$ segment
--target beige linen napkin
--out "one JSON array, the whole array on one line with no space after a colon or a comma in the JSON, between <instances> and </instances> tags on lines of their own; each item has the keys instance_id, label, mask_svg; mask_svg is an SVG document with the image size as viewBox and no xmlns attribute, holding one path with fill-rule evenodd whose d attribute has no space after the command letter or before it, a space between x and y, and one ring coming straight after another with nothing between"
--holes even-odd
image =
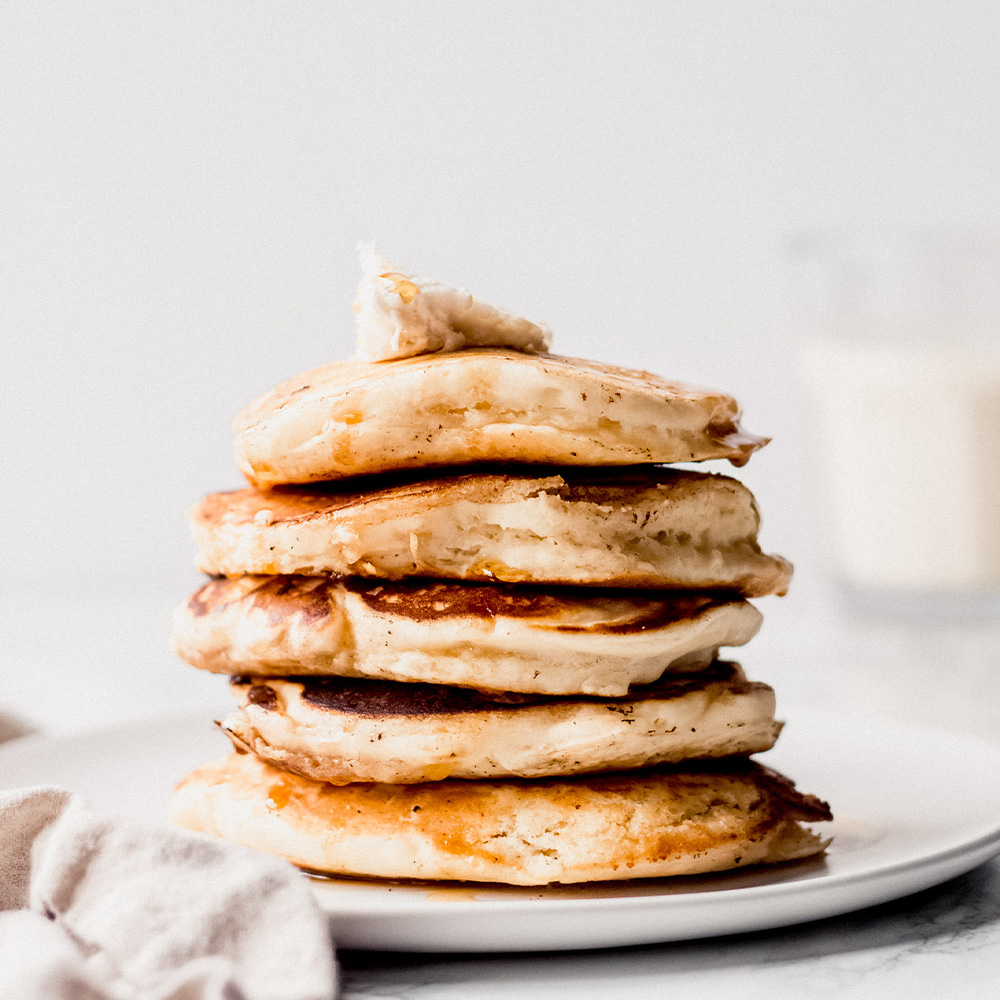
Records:
<instances>
[{"instance_id":1,"label":"beige linen napkin","mask_svg":"<svg viewBox=\"0 0 1000 1000\"><path fill-rule=\"evenodd\" d=\"M0 999L5 1000L329 1000L335 993L335 964L326 921L302 876L288 864L241 847L164 826L146 825L90 808L76 796L57 788L0 791Z\"/></svg>"}]
</instances>

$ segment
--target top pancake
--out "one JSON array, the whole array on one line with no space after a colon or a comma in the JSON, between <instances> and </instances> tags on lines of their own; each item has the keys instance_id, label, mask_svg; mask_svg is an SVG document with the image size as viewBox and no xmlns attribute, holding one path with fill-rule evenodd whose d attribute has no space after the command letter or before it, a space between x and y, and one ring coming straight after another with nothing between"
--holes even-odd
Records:
<instances>
[{"instance_id":1,"label":"top pancake","mask_svg":"<svg viewBox=\"0 0 1000 1000\"><path fill-rule=\"evenodd\" d=\"M251 403L235 420L236 462L250 483L258 487L323 481L383 472L483 462L573 465L619 465L685 462L724 458L740 466L768 439L747 435L740 427L737 401L725 394L665 380L651 373L554 355L485 348L426 355L385 362L335 361L286 381Z\"/></svg>"}]
</instances>

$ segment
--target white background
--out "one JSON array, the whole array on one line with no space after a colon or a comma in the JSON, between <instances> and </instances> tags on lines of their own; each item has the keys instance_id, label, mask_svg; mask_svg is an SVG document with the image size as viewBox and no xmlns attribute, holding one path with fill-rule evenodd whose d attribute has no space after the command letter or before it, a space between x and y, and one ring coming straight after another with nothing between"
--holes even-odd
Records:
<instances>
[{"instance_id":1,"label":"white background","mask_svg":"<svg viewBox=\"0 0 1000 1000\"><path fill-rule=\"evenodd\" d=\"M994 2L673 3L5 3L0 9L0 462L3 501L0 558L5 700L37 721L70 728L215 698L219 683L175 662L165 648L170 609L197 584L183 510L203 492L240 484L231 459L230 419L246 402L281 378L351 351L356 241L369 238L404 267L460 285L553 326L557 351L638 366L732 391L744 403L747 427L776 439L740 475L756 491L764 514L763 545L792 557L799 569L792 596L766 601L760 657L794 626L804 636L827 603L825 521L816 474L822 465L783 307L787 240L799 230L894 226L1000 227L998 7ZM906 658L894 642L886 658Z\"/></svg>"}]
</instances>

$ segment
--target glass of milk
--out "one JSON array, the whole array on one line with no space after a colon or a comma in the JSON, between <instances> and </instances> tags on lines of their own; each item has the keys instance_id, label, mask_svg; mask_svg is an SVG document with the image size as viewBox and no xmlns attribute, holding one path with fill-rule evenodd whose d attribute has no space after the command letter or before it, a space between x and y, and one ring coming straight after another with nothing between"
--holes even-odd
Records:
<instances>
[{"instance_id":1,"label":"glass of milk","mask_svg":"<svg viewBox=\"0 0 1000 1000\"><path fill-rule=\"evenodd\" d=\"M837 575L857 602L885 612L975 615L1000 612L1000 234L870 233L805 235L794 240L793 322L801 340L803 371L813 399L832 532Z\"/></svg>"}]
</instances>

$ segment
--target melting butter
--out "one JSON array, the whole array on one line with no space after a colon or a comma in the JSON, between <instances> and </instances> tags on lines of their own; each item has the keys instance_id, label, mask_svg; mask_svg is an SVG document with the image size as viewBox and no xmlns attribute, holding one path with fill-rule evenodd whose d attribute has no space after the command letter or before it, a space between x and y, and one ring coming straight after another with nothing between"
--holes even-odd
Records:
<instances>
[{"instance_id":1,"label":"melting butter","mask_svg":"<svg viewBox=\"0 0 1000 1000\"><path fill-rule=\"evenodd\" d=\"M403 272L396 265L376 254L372 243L358 247L363 274L353 307L357 320L356 357L366 361L381 361L405 358L425 353L450 352L472 347L504 347L532 353L550 350L551 332L547 327L478 300L469 292Z\"/></svg>"}]
</instances>

